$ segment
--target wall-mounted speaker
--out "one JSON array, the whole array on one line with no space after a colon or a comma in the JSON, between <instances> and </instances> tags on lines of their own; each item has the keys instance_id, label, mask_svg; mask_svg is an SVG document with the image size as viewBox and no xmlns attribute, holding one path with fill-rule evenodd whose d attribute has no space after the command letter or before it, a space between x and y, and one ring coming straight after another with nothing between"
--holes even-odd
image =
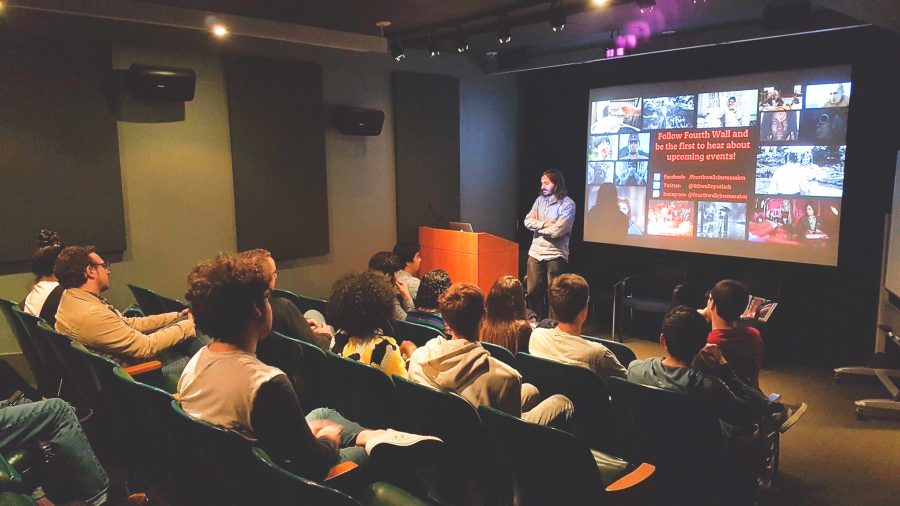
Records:
<instances>
[{"instance_id":1,"label":"wall-mounted speaker","mask_svg":"<svg viewBox=\"0 0 900 506\"><path fill-rule=\"evenodd\" d=\"M346 135L369 136L377 136L381 133L385 116L383 111L352 107L340 106L334 109L333 119L336 129L341 133Z\"/></svg>"},{"instance_id":2,"label":"wall-mounted speaker","mask_svg":"<svg viewBox=\"0 0 900 506\"><path fill-rule=\"evenodd\" d=\"M128 70L127 85L132 95L136 98L150 100L189 101L193 100L195 93L196 73L190 69L174 68L136 64L132 64Z\"/></svg>"}]
</instances>

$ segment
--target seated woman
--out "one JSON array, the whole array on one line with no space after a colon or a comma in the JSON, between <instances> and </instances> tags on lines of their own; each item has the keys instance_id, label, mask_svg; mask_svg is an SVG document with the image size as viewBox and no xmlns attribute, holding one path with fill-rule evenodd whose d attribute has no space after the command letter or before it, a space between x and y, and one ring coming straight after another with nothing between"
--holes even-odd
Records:
<instances>
[{"instance_id":1,"label":"seated woman","mask_svg":"<svg viewBox=\"0 0 900 506\"><path fill-rule=\"evenodd\" d=\"M432 327L445 333L445 324L439 308L438 299L452 284L448 273L441 269L435 269L426 273L421 280L415 300L416 309L408 313L406 321Z\"/></svg>"},{"instance_id":2,"label":"seated woman","mask_svg":"<svg viewBox=\"0 0 900 506\"><path fill-rule=\"evenodd\" d=\"M54 266L58 255L65 246L57 233L43 228L40 233L38 239L38 247L33 253L31 259L31 269L35 276L35 283L20 306L23 311L42 318L52 326L55 325L55 317L64 288L59 283L54 273Z\"/></svg>"},{"instance_id":3,"label":"seated woman","mask_svg":"<svg viewBox=\"0 0 900 506\"><path fill-rule=\"evenodd\" d=\"M358 275L352 274L344 277L336 282L328 303L328 310L333 326L338 330L334 351L344 357L378 367L389 375L396 374L407 378L406 360L417 347L407 340L399 346L393 337L383 335L383 329L392 315L394 294L393 288L381 273L369 271Z\"/></svg>"},{"instance_id":4,"label":"seated woman","mask_svg":"<svg viewBox=\"0 0 900 506\"><path fill-rule=\"evenodd\" d=\"M500 277L493 285L486 299L485 304L487 312L485 322L481 330L480 340L502 346L514 353L520 350L527 350L532 328L526 316L526 307L524 289L520 281L514 277L509 275Z\"/></svg>"},{"instance_id":5,"label":"seated woman","mask_svg":"<svg viewBox=\"0 0 900 506\"><path fill-rule=\"evenodd\" d=\"M422 436L389 430L370 430L344 418L334 410L321 408L305 414L290 382L281 370L263 363L254 355L258 342L272 332L272 313L269 298L272 291L270 281L258 262L245 256L220 254L213 259L200 263L189 276L187 298L190 303L197 327L214 339L190 360L178 383L178 399L183 410L192 417L238 432L255 441L271 455L300 475L313 480L322 480L333 465L346 460L362 464L382 453L392 459L408 451L406 462L425 457L440 440L430 436Z\"/></svg>"}]
</instances>

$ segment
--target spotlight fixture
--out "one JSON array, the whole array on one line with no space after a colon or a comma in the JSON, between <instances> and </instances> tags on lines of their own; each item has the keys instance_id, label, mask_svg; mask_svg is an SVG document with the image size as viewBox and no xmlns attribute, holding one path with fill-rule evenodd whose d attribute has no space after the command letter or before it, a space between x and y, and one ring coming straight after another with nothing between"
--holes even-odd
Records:
<instances>
[{"instance_id":1,"label":"spotlight fixture","mask_svg":"<svg viewBox=\"0 0 900 506\"><path fill-rule=\"evenodd\" d=\"M458 29L454 38L454 45L457 51L457 53L461 54L467 52L469 48L469 46L461 29Z\"/></svg>"},{"instance_id":2,"label":"spotlight fixture","mask_svg":"<svg viewBox=\"0 0 900 506\"><path fill-rule=\"evenodd\" d=\"M557 0L551 1L550 10L550 24L553 31L556 32L564 30L566 22L566 14L565 9L561 2Z\"/></svg>"},{"instance_id":3,"label":"spotlight fixture","mask_svg":"<svg viewBox=\"0 0 900 506\"><path fill-rule=\"evenodd\" d=\"M212 25L211 31L214 36L218 38L222 38L226 37L229 33L229 31L225 25L220 23Z\"/></svg>"},{"instance_id":4,"label":"spotlight fixture","mask_svg":"<svg viewBox=\"0 0 900 506\"><path fill-rule=\"evenodd\" d=\"M636 0L636 4L637 4L640 10L641 14L643 14L648 10L652 12L656 4L656 0Z\"/></svg>"},{"instance_id":5,"label":"spotlight fixture","mask_svg":"<svg viewBox=\"0 0 900 506\"><path fill-rule=\"evenodd\" d=\"M437 43L433 40L431 35L429 35L427 48L429 55L433 58L440 55L440 50Z\"/></svg>"},{"instance_id":6,"label":"spotlight fixture","mask_svg":"<svg viewBox=\"0 0 900 506\"><path fill-rule=\"evenodd\" d=\"M500 20L500 28L498 29L497 36L498 42L501 44L506 44L511 42L511 30L506 16L502 16Z\"/></svg>"},{"instance_id":7,"label":"spotlight fixture","mask_svg":"<svg viewBox=\"0 0 900 506\"><path fill-rule=\"evenodd\" d=\"M402 61L406 57L404 48L402 44L399 39L389 39L389 47L392 58L398 62Z\"/></svg>"}]
</instances>

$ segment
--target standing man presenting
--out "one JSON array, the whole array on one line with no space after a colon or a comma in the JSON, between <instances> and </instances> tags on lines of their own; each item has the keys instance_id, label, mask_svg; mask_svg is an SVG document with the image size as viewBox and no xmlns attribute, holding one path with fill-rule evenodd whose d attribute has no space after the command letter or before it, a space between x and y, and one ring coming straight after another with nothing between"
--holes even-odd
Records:
<instances>
[{"instance_id":1,"label":"standing man presenting","mask_svg":"<svg viewBox=\"0 0 900 506\"><path fill-rule=\"evenodd\" d=\"M529 307L544 319L547 315L547 306L544 296L550 283L554 277L565 272L569 254L569 240L576 210L575 202L568 197L563 174L557 170L553 169L542 172L540 193L524 221L525 227L533 232L533 241L529 251L527 270L527 298Z\"/></svg>"}]
</instances>

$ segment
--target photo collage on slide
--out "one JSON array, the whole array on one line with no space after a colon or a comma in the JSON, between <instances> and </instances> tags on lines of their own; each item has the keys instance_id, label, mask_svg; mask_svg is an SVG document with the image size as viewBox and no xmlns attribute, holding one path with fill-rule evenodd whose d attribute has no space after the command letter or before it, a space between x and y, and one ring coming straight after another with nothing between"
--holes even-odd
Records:
<instances>
[{"instance_id":1,"label":"photo collage on slide","mask_svg":"<svg viewBox=\"0 0 900 506\"><path fill-rule=\"evenodd\" d=\"M847 114L851 90L851 82L806 82L799 80L782 82L759 82L757 87L742 89L699 90L691 94L592 101L590 107L586 183L586 236L608 238L627 235L644 235L761 242L804 247L823 247L835 245L840 219L846 145Z\"/></svg>"}]
</instances>

